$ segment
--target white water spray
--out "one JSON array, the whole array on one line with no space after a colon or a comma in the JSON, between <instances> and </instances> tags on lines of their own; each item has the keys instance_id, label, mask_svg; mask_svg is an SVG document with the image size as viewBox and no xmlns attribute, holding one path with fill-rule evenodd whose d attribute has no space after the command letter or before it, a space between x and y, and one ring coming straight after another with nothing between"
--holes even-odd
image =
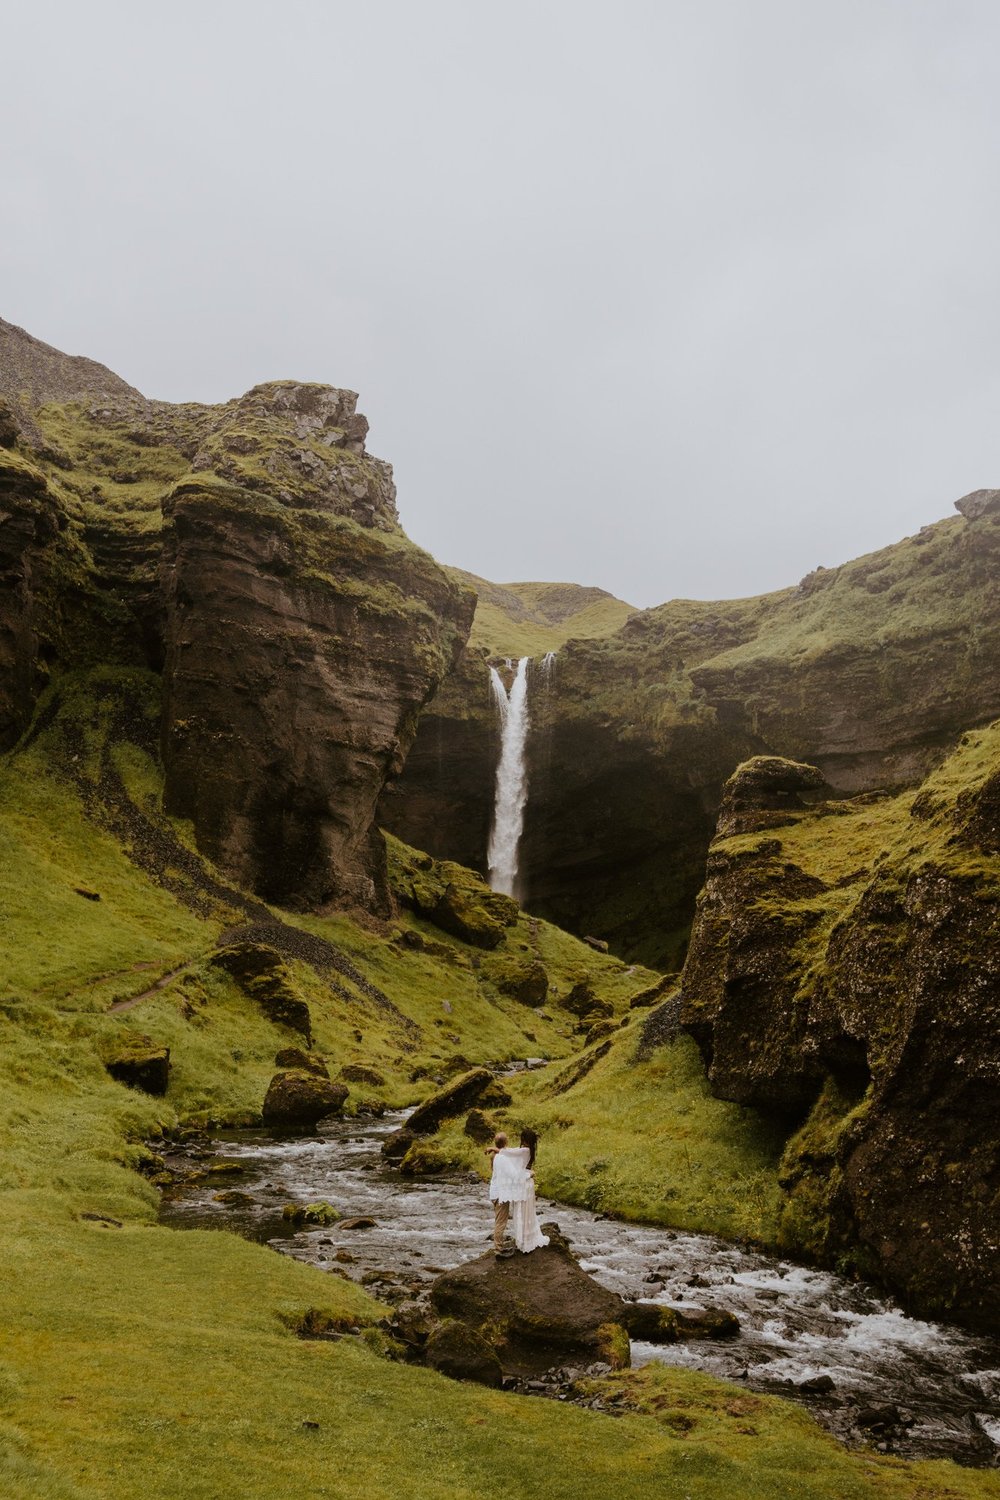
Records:
<instances>
[{"instance_id":1,"label":"white water spray","mask_svg":"<svg viewBox=\"0 0 1000 1500\"><path fill-rule=\"evenodd\" d=\"M493 890L514 896L518 871L518 848L523 830L525 805L527 800L527 770L525 753L529 721L527 703L529 656L520 658L509 696L498 670L490 668L491 691L498 710L501 726L501 749L497 770L494 815L488 850L489 882Z\"/></svg>"}]
</instances>

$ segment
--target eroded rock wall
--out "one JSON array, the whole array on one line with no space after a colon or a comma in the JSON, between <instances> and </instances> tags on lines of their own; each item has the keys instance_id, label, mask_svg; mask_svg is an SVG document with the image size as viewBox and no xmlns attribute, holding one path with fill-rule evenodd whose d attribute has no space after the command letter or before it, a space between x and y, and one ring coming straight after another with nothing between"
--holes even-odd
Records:
<instances>
[{"instance_id":1,"label":"eroded rock wall","mask_svg":"<svg viewBox=\"0 0 1000 1500\"><path fill-rule=\"evenodd\" d=\"M787 1199L782 1235L790 1248L832 1263L845 1257L878 1276L921 1310L955 1312L977 1326L1000 1327L1000 880L998 799L1000 732L1000 723L965 740L915 794L825 801L817 771L775 759L751 761L729 781L683 975L683 1020L702 1048L713 1093L785 1117L790 1132L781 1173ZM776 806L773 794L779 784L788 800Z\"/></svg>"},{"instance_id":2,"label":"eroded rock wall","mask_svg":"<svg viewBox=\"0 0 1000 1500\"><path fill-rule=\"evenodd\" d=\"M199 848L246 888L279 903L313 906L330 901L382 908L387 900L382 839L373 829L375 803L385 783L400 772L422 708L462 650L471 622L475 597L407 539L399 526L391 467L365 452L367 425L352 391L287 381L266 383L219 407L151 402L93 361L70 358L0 320L0 651L0 748L25 729L42 688L65 672L112 664L151 667L162 674L165 793L168 810L191 819Z\"/></svg>"}]
</instances>

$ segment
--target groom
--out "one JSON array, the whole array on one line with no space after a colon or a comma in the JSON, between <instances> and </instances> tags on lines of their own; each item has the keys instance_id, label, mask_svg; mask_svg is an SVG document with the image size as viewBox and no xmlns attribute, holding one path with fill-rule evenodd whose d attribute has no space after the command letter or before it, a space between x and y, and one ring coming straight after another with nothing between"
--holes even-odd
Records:
<instances>
[{"instance_id":1,"label":"groom","mask_svg":"<svg viewBox=\"0 0 1000 1500\"><path fill-rule=\"evenodd\" d=\"M496 1258L508 1258L514 1255L514 1246L505 1245L505 1236L510 1217L510 1203L499 1196L502 1191L498 1178L497 1164L499 1153L508 1145L508 1137L503 1131L495 1135L493 1148L488 1148L486 1154L493 1158L493 1170L489 1191L494 1210L494 1247Z\"/></svg>"}]
</instances>

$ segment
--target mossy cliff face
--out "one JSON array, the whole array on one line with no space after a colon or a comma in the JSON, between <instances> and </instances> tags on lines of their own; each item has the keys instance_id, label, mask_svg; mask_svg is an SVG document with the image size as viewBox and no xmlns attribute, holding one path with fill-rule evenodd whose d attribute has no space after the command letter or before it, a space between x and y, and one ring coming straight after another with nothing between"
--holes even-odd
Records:
<instances>
[{"instance_id":1,"label":"mossy cliff face","mask_svg":"<svg viewBox=\"0 0 1000 1500\"><path fill-rule=\"evenodd\" d=\"M679 957L700 883L724 780L742 760L757 754L776 754L815 765L840 794L911 784L935 764L963 731L1000 715L1000 491L981 491L958 502L959 514L899 543L838 568L816 570L795 587L757 598L719 603L676 601L632 616L619 628L561 644L547 694L532 694L531 777L522 862L528 906L574 929L607 938L619 952L671 967ZM446 684L421 729L405 781L407 801L394 828L433 852L483 866L496 751L483 652L473 661L471 649L458 674ZM486 651L506 654L494 601ZM426 808L420 831L406 820ZM448 817L448 794L455 798L456 816ZM523 627L510 615L511 638Z\"/></svg>"},{"instance_id":2,"label":"mossy cliff face","mask_svg":"<svg viewBox=\"0 0 1000 1500\"><path fill-rule=\"evenodd\" d=\"M781 1235L790 1248L831 1261L845 1258L882 1277L921 1310L954 1312L983 1327L1000 1326L1000 798L1000 723L969 737L914 794L827 801L816 769L767 757L748 762L729 781L683 975L683 1021L701 1046L713 1093L787 1119L789 1134L781 1170L786 1199Z\"/></svg>"},{"instance_id":3,"label":"mossy cliff face","mask_svg":"<svg viewBox=\"0 0 1000 1500\"><path fill-rule=\"evenodd\" d=\"M381 842L373 832L374 805L386 780L400 772L420 711L460 652L471 622L475 598L407 539L399 527L390 467L364 452L367 424L352 392L290 382L270 382L220 407L151 403L93 362L68 359L8 324L0 324L0 397L6 401L0 464L2 605L0 609L0 744L10 745L27 726L39 691L62 671L108 664L153 667L163 678L162 738L168 810L191 819L199 848L254 892L285 904L355 903L378 909L388 901Z\"/></svg>"}]
</instances>

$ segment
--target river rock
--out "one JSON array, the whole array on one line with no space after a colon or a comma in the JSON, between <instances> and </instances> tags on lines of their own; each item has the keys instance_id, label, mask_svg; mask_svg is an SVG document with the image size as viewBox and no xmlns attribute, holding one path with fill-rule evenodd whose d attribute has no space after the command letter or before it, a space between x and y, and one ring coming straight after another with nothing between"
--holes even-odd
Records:
<instances>
[{"instance_id":1,"label":"river rock","mask_svg":"<svg viewBox=\"0 0 1000 1500\"><path fill-rule=\"evenodd\" d=\"M413 1131L404 1126L398 1129L385 1138L381 1147L381 1155L390 1161L399 1161L405 1156L417 1137Z\"/></svg>"},{"instance_id":2,"label":"river rock","mask_svg":"<svg viewBox=\"0 0 1000 1500\"><path fill-rule=\"evenodd\" d=\"M621 1339L625 1339L623 1298L604 1288L581 1268L556 1226L546 1226L551 1244L527 1254L498 1259L492 1251L436 1278L431 1288L431 1301L438 1313L478 1329L487 1324L496 1331L498 1352L505 1370L538 1361L539 1353L557 1351L550 1364L571 1354L622 1358Z\"/></svg>"},{"instance_id":3,"label":"river rock","mask_svg":"<svg viewBox=\"0 0 1000 1500\"><path fill-rule=\"evenodd\" d=\"M425 1135L434 1133L446 1119L462 1113L476 1103L494 1082L493 1077L488 1069L480 1067L470 1070L439 1090L412 1112L407 1121L407 1129L416 1135Z\"/></svg>"},{"instance_id":4,"label":"river rock","mask_svg":"<svg viewBox=\"0 0 1000 1500\"><path fill-rule=\"evenodd\" d=\"M426 1363L432 1368L454 1379L469 1381L499 1389L503 1382L503 1371L495 1350L476 1329L461 1321L447 1320L429 1335L425 1348Z\"/></svg>"},{"instance_id":5,"label":"river rock","mask_svg":"<svg viewBox=\"0 0 1000 1500\"><path fill-rule=\"evenodd\" d=\"M349 1093L345 1085L303 1071L289 1070L276 1073L269 1084L262 1110L265 1124L279 1126L314 1127L319 1120L341 1111Z\"/></svg>"}]
</instances>

